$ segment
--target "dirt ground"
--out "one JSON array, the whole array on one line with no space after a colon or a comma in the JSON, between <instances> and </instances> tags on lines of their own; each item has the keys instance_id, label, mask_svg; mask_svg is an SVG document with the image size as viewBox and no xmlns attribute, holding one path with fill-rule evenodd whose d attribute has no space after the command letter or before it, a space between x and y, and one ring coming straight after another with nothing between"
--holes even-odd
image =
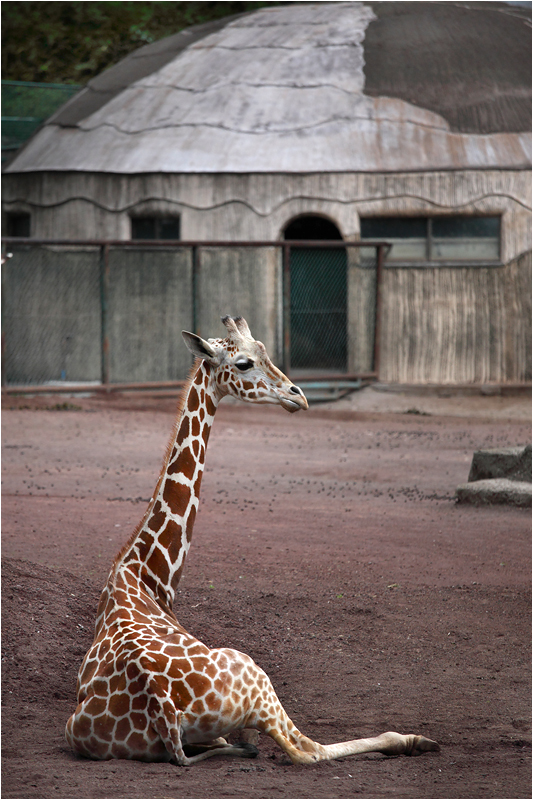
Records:
<instances>
[{"instance_id":1,"label":"dirt ground","mask_svg":"<svg viewBox=\"0 0 533 800\"><path fill-rule=\"evenodd\" d=\"M175 609L181 623L210 646L230 646L248 653L266 670L289 714L304 733L324 743L378 734L389 729L423 734L440 742L442 752L411 759L368 755L303 767L293 766L269 737L259 737L260 756L251 762L216 757L190 768L126 761L92 762L73 755L64 742L64 725L75 706L76 671L90 642L97 599L114 556L140 518L153 489L171 426L175 400L136 395L105 399L5 398L3 414L3 651L3 798L527 798L531 797L530 678L530 511L505 507L477 508L455 505L454 488L467 479L473 449L531 442L528 401L488 397L431 399L382 397L365 390L342 402L290 415L280 409L221 404L212 432L196 530Z\"/></svg>"}]
</instances>

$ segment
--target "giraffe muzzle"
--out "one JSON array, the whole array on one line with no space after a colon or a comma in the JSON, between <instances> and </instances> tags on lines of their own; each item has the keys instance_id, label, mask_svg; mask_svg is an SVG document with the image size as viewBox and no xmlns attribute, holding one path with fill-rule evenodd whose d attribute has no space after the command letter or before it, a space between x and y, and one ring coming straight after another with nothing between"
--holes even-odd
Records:
<instances>
[{"instance_id":1,"label":"giraffe muzzle","mask_svg":"<svg viewBox=\"0 0 533 800\"><path fill-rule=\"evenodd\" d=\"M283 390L279 395L280 403L282 407L291 413L301 410L308 410L308 403L306 398L301 389L295 385L291 385L288 391Z\"/></svg>"}]
</instances>

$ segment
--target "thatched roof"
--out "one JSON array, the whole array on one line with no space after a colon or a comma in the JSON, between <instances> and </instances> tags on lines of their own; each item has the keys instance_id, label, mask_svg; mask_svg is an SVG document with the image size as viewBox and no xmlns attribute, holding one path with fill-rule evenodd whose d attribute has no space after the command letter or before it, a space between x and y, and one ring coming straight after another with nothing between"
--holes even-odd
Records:
<instances>
[{"instance_id":1,"label":"thatched roof","mask_svg":"<svg viewBox=\"0 0 533 800\"><path fill-rule=\"evenodd\" d=\"M398 2L370 3L292 3L197 26L142 48L96 78L44 125L6 170L10 173L51 170L132 173L155 172L273 172L398 171L474 168L523 168L530 165L531 40L528 13L503 3Z\"/></svg>"}]
</instances>

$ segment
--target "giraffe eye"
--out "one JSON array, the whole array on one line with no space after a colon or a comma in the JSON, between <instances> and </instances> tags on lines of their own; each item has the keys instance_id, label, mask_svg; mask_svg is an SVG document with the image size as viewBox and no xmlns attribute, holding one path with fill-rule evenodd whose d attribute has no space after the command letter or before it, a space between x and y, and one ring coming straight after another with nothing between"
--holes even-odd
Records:
<instances>
[{"instance_id":1,"label":"giraffe eye","mask_svg":"<svg viewBox=\"0 0 533 800\"><path fill-rule=\"evenodd\" d=\"M241 371L245 371L250 369L254 366L254 362L252 360L248 359L249 360L242 360L235 363L235 366Z\"/></svg>"}]
</instances>

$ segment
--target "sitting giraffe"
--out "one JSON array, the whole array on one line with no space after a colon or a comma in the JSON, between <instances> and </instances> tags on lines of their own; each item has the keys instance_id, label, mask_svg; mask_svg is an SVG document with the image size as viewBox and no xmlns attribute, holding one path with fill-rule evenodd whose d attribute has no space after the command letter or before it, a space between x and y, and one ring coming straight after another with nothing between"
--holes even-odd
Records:
<instances>
[{"instance_id":1,"label":"sitting giraffe","mask_svg":"<svg viewBox=\"0 0 533 800\"><path fill-rule=\"evenodd\" d=\"M78 754L97 759L125 758L152 761L170 761L187 766L213 755L256 756L258 751L251 743L228 744L223 737L236 730L252 728L270 735L295 763L309 763L367 752L412 755L439 748L436 743L421 736L388 732L372 738L327 745L318 744L299 732L283 708L267 675L246 655L231 649L210 649L181 627L171 608L192 537L209 434L219 401L227 394L248 402L278 404L291 413L308 407L304 393L272 364L262 343L254 340L243 317L223 318L228 338L204 340L192 333L183 332L184 341L197 359L183 392L173 433L156 488L142 521L115 560L99 602L94 641L81 666L77 684L78 707L66 724L66 740Z\"/></svg>"}]
</instances>

